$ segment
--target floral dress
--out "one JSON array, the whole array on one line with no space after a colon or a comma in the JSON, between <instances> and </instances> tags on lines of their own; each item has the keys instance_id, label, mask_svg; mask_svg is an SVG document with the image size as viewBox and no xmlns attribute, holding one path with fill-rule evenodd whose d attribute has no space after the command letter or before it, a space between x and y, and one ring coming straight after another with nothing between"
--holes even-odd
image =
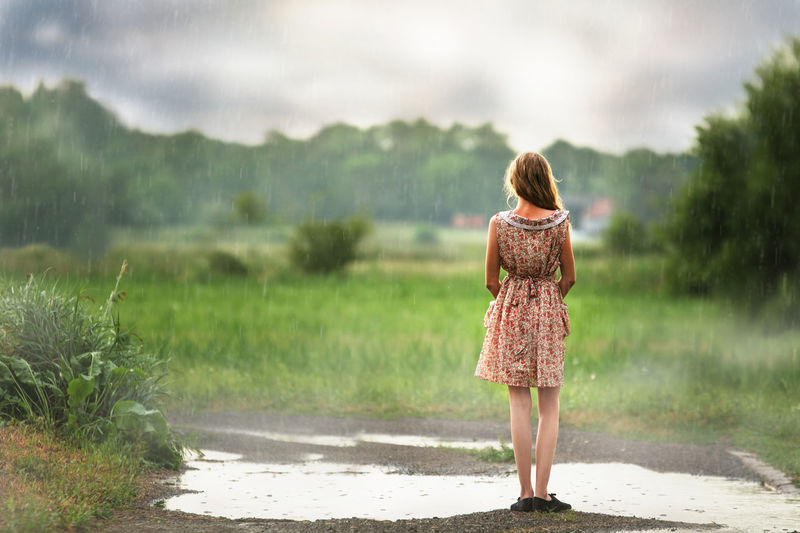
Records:
<instances>
[{"instance_id":1,"label":"floral dress","mask_svg":"<svg viewBox=\"0 0 800 533\"><path fill-rule=\"evenodd\" d=\"M553 387L563 385L563 371L565 352L565 337L570 334L568 308L564 303L555 275L560 263L560 253L568 233L569 211L558 210L547 217L534 220L506 211L498 213L495 218L501 267L507 272L495 301L491 302L484 318L486 333L475 374L477 378L508 385L527 387Z\"/></svg>"}]
</instances>

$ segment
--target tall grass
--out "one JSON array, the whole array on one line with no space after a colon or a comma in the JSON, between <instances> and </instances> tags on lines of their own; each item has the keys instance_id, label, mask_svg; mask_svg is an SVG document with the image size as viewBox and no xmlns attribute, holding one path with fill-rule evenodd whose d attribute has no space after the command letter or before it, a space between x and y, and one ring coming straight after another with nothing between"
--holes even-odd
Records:
<instances>
[{"instance_id":1,"label":"tall grass","mask_svg":"<svg viewBox=\"0 0 800 533\"><path fill-rule=\"evenodd\" d=\"M149 458L173 466L180 463L179 447L157 407L164 392L161 382L165 374L166 361L162 353L147 350L133 333L123 328L113 315L113 306L126 294L119 291L119 283L125 269L125 263L104 305L89 307L88 302L78 294L67 296L54 284L33 276L20 285L6 280L0 286L0 419L29 421L48 430L58 429L83 439L98 441L118 436L147 443Z\"/></svg>"}]
</instances>

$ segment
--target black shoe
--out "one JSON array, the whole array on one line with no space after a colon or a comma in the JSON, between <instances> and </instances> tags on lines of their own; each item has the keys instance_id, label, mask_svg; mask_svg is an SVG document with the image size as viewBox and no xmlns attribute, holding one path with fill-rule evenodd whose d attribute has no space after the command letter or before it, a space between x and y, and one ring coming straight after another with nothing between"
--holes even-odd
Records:
<instances>
[{"instance_id":1,"label":"black shoe","mask_svg":"<svg viewBox=\"0 0 800 533\"><path fill-rule=\"evenodd\" d=\"M511 511L526 512L530 512L534 510L534 498L526 498L522 499L518 498L516 502L510 506Z\"/></svg>"},{"instance_id":2,"label":"black shoe","mask_svg":"<svg viewBox=\"0 0 800 533\"><path fill-rule=\"evenodd\" d=\"M551 498L549 501L542 498L536 497L533 498L533 510L539 512L559 512L571 509L571 505L560 501L555 497L555 493L548 494Z\"/></svg>"}]
</instances>

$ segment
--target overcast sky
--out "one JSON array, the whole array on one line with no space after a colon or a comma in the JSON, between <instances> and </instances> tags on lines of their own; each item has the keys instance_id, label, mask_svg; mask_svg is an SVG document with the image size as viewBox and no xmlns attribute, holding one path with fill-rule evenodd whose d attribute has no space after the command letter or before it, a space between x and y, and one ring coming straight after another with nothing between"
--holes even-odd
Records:
<instances>
[{"instance_id":1,"label":"overcast sky","mask_svg":"<svg viewBox=\"0 0 800 533\"><path fill-rule=\"evenodd\" d=\"M342 121L364 127L398 118L412 120L422 116L445 128L455 121L473 125L489 121L507 135L514 150L539 150L557 138L616 152L643 145L662 150L685 150L692 144L695 126L709 111L731 109L743 99L742 81L752 77L753 68L789 35L800 35L800 0L517 1L359 0L348 1L124 0L0 0L0 84L13 84L27 94L42 80L50 87L64 77L84 79L90 94L111 108L126 124L150 131L173 132L195 127L212 137L255 144L271 129L306 138L327 123Z\"/></svg>"}]
</instances>

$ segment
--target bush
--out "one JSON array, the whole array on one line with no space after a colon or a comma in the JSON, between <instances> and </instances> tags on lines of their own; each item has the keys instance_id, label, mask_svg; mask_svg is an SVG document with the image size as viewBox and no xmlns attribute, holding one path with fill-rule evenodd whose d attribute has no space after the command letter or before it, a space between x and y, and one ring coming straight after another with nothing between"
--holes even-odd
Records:
<instances>
[{"instance_id":1,"label":"bush","mask_svg":"<svg viewBox=\"0 0 800 533\"><path fill-rule=\"evenodd\" d=\"M265 203L252 191L244 191L235 195L232 200L232 216L236 221L253 225L262 223L266 219L267 209Z\"/></svg>"},{"instance_id":2,"label":"bush","mask_svg":"<svg viewBox=\"0 0 800 533\"><path fill-rule=\"evenodd\" d=\"M114 437L144 444L147 459L176 468L181 462L180 447L157 406L164 392L160 383L166 372L167 360L163 353L147 351L133 333L122 328L112 313L112 306L123 299L125 292L118 292L119 282L126 268L124 263L116 284L105 305L94 311L89 310L86 300L78 296L67 297L58 293L55 286L46 287L32 275L24 285L14 286L3 282L0 291L0 391L0 418L31 421L50 429L58 429L85 439L98 442Z\"/></svg>"},{"instance_id":3,"label":"bush","mask_svg":"<svg viewBox=\"0 0 800 533\"><path fill-rule=\"evenodd\" d=\"M143 243L145 244L125 244L114 246L100 259L93 266L93 272L101 276L109 276L114 274L117 265L126 258L131 258L128 268L129 275L135 280L160 280L193 281L208 279L210 275L211 263L209 247L198 245L181 246Z\"/></svg>"},{"instance_id":4,"label":"bush","mask_svg":"<svg viewBox=\"0 0 800 533\"><path fill-rule=\"evenodd\" d=\"M324 274L340 271L356 258L357 248L360 242L370 229L369 223L363 217L354 217L346 221L316 222L311 221L297 227L289 243L290 258L293 265L304 272Z\"/></svg>"},{"instance_id":5,"label":"bush","mask_svg":"<svg viewBox=\"0 0 800 533\"><path fill-rule=\"evenodd\" d=\"M215 250L210 252L208 257L209 269L212 274L217 274L244 277L248 275L248 267L233 254L220 250Z\"/></svg>"},{"instance_id":6,"label":"bush","mask_svg":"<svg viewBox=\"0 0 800 533\"><path fill-rule=\"evenodd\" d=\"M47 271L53 274L64 275L82 273L86 270L76 257L68 252L62 251L45 244L32 244L16 248L0 248L0 266L6 272L11 272L21 274L39 273Z\"/></svg>"},{"instance_id":7,"label":"bush","mask_svg":"<svg viewBox=\"0 0 800 533\"><path fill-rule=\"evenodd\" d=\"M111 277L115 275L121 262L130 257L133 261L127 264L126 273L134 279L157 280L206 281L225 276L246 277L250 272L246 262L230 252L203 245L171 246L160 244L128 244L112 246L105 254L90 261L81 261L71 253L58 250L47 245L38 244L15 248L0 248L0 266L6 274L21 275L47 273L62 276L88 276Z\"/></svg>"},{"instance_id":8,"label":"bush","mask_svg":"<svg viewBox=\"0 0 800 533\"><path fill-rule=\"evenodd\" d=\"M435 227L429 224L424 224L416 227L414 231L413 240L414 244L419 244L426 245L435 244L439 241L438 234Z\"/></svg>"},{"instance_id":9,"label":"bush","mask_svg":"<svg viewBox=\"0 0 800 533\"><path fill-rule=\"evenodd\" d=\"M792 276L788 275L782 275L777 284L777 289L774 294L766 297L761 305L759 319L766 331L778 331L800 327L800 305L798 301L800 297L800 275Z\"/></svg>"},{"instance_id":10,"label":"bush","mask_svg":"<svg viewBox=\"0 0 800 533\"><path fill-rule=\"evenodd\" d=\"M632 214L622 211L617 211L612 216L608 227L604 233L603 238L605 246L611 251L615 253L622 253L626 254L646 252L650 247L647 231L642 222Z\"/></svg>"}]
</instances>

